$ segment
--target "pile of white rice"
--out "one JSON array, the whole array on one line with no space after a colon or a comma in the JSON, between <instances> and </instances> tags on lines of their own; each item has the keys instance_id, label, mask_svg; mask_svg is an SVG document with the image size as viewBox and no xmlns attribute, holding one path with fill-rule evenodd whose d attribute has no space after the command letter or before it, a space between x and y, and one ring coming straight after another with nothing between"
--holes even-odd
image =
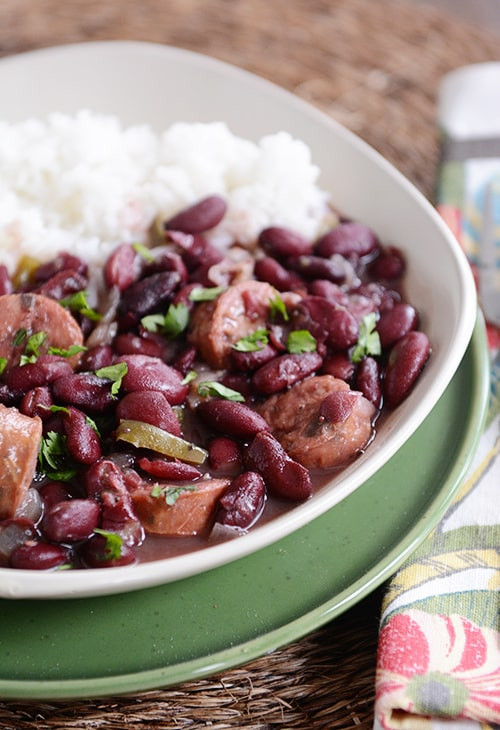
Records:
<instances>
[{"instance_id":1,"label":"pile of white rice","mask_svg":"<svg viewBox=\"0 0 500 730\"><path fill-rule=\"evenodd\" d=\"M122 242L145 242L155 220L163 220L207 195L219 193L228 201L228 213L213 235L223 246L235 239L246 245L252 244L261 229L269 225L285 225L313 239L323 230L328 219L327 196L317 185L319 170L312 162L308 146L284 132L266 136L257 144L233 135L224 123L196 124L176 123L159 135L146 125L124 128L117 118L84 110L73 116L54 114L44 119L32 119L16 124L0 123L0 261L13 270L20 257L25 254L44 261L60 250L70 250L96 263L102 262L113 247Z\"/></svg>"}]
</instances>

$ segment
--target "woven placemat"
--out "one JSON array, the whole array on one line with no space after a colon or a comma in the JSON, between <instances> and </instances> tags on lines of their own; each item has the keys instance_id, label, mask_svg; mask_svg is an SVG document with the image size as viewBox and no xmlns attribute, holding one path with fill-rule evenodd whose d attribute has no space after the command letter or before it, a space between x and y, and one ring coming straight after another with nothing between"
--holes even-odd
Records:
<instances>
[{"instance_id":1,"label":"woven placemat","mask_svg":"<svg viewBox=\"0 0 500 730\"><path fill-rule=\"evenodd\" d=\"M327 112L376 147L431 199L439 153L435 103L436 92L441 76L458 65L499 59L498 38L430 8L394 0L62 0L0 0L0 56L41 47L92 40L131 39L158 42L196 50L243 67L286 87ZM329 624L304 639L241 667L209 679L185 683L176 687L103 700L71 702L0 702L0 729L94 728L101 729L153 728L202 730L289 728L335 730L371 728L373 719L374 677L378 619L382 588Z\"/></svg>"}]
</instances>

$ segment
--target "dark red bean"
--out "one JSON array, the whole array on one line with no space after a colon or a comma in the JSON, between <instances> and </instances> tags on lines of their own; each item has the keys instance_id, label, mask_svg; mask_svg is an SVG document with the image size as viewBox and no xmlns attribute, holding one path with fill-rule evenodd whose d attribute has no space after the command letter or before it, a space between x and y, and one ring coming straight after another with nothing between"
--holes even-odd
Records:
<instances>
[{"instance_id":1,"label":"dark red bean","mask_svg":"<svg viewBox=\"0 0 500 730\"><path fill-rule=\"evenodd\" d=\"M271 360L278 355L278 351L270 344L266 344L261 349L249 352L245 352L232 349L231 354L231 364L236 370L247 373L256 369Z\"/></svg>"},{"instance_id":2,"label":"dark red bean","mask_svg":"<svg viewBox=\"0 0 500 730\"><path fill-rule=\"evenodd\" d=\"M26 392L35 388L48 385L57 379L72 373L72 369L69 363L65 358L52 355L41 355L35 362L24 365L17 365L10 368L4 373L4 380L7 386L12 390Z\"/></svg>"},{"instance_id":3,"label":"dark red bean","mask_svg":"<svg viewBox=\"0 0 500 730\"><path fill-rule=\"evenodd\" d=\"M36 531L32 521L24 518L15 518L0 522L0 566L7 567L9 564L10 557L15 549L29 540L36 538Z\"/></svg>"},{"instance_id":4,"label":"dark red bean","mask_svg":"<svg viewBox=\"0 0 500 730\"><path fill-rule=\"evenodd\" d=\"M57 503L47 510L41 522L41 531L48 540L58 543L74 543L88 538L99 524L100 512L100 506L96 501L89 499L74 499Z\"/></svg>"},{"instance_id":5,"label":"dark red bean","mask_svg":"<svg viewBox=\"0 0 500 730\"><path fill-rule=\"evenodd\" d=\"M10 566L15 569L40 570L49 570L55 568L68 562L70 555L69 550L61 546L42 542L29 541L15 549L11 556L10 562Z\"/></svg>"},{"instance_id":6,"label":"dark red bean","mask_svg":"<svg viewBox=\"0 0 500 730\"><path fill-rule=\"evenodd\" d=\"M375 310L378 309L380 313L392 309L395 304L401 300L401 295L397 292L395 290L389 289L379 282L369 282L360 285L349 292L350 295L358 294L366 297L372 300Z\"/></svg>"},{"instance_id":7,"label":"dark red bean","mask_svg":"<svg viewBox=\"0 0 500 730\"><path fill-rule=\"evenodd\" d=\"M255 275L258 280L269 283L279 291L291 291L299 289L303 287L304 283L300 276L294 272L289 271L277 261L271 257L265 256L256 260L254 268Z\"/></svg>"},{"instance_id":8,"label":"dark red bean","mask_svg":"<svg viewBox=\"0 0 500 730\"><path fill-rule=\"evenodd\" d=\"M232 439L223 436L212 439L208 447L209 457L209 464L212 471L224 476L234 475L240 471L242 464L242 450L240 445Z\"/></svg>"},{"instance_id":9,"label":"dark red bean","mask_svg":"<svg viewBox=\"0 0 500 730\"><path fill-rule=\"evenodd\" d=\"M87 284L87 277L78 271L71 271L67 270L54 274L51 278L44 282L35 289L36 293L49 297L53 299L60 300L77 292L84 290Z\"/></svg>"},{"instance_id":10,"label":"dark red bean","mask_svg":"<svg viewBox=\"0 0 500 730\"><path fill-rule=\"evenodd\" d=\"M134 283L123 292L118 308L118 315L121 328L128 329L137 324L143 316L161 308L170 298L180 282L180 278L177 272L167 271L153 274Z\"/></svg>"},{"instance_id":11,"label":"dark red bean","mask_svg":"<svg viewBox=\"0 0 500 730\"><path fill-rule=\"evenodd\" d=\"M417 327L418 321L417 313L414 307L409 304L401 302L394 305L394 307L381 315L377 323L377 329L382 347L385 348L391 346L398 340L409 332Z\"/></svg>"},{"instance_id":12,"label":"dark red bean","mask_svg":"<svg viewBox=\"0 0 500 730\"><path fill-rule=\"evenodd\" d=\"M334 349L339 350L343 350L347 349L356 343L359 335L359 325L353 314L349 311L338 308L332 313L330 324L330 330L327 340L327 344Z\"/></svg>"},{"instance_id":13,"label":"dark red bean","mask_svg":"<svg viewBox=\"0 0 500 730\"><path fill-rule=\"evenodd\" d=\"M34 273L33 277L35 284L40 284L47 281L60 272L77 272L85 277L87 273L87 264L80 258L68 252L63 251L54 258L47 262L37 267Z\"/></svg>"},{"instance_id":14,"label":"dark red bean","mask_svg":"<svg viewBox=\"0 0 500 730\"><path fill-rule=\"evenodd\" d=\"M378 239L372 230L365 226L359 223L348 221L350 222L341 223L321 237L317 242L315 248L315 252L320 256L329 257L334 254L339 254L347 258L356 259L372 254L378 249L379 245Z\"/></svg>"},{"instance_id":15,"label":"dark red bean","mask_svg":"<svg viewBox=\"0 0 500 730\"><path fill-rule=\"evenodd\" d=\"M423 332L412 331L399 340L393 347L390 353L386 370L384 382L384 402L390 408L394 408L406 398L413 387L431 352L431 346L428 338Z\"/></svg>"},{"instance_id":16,"label":"dark red bean","mask_svg":"<svg viewBox=\"0 0 500 730\"><path fill-rule=\"evenodd\" d=\"M144 260L131 244L124 243L116 247L108 258L104 268L104 274L106 283L109 288L116 287L122 292L140 279L144 266Z\"/></svg>"},{"instance_id":17,"label":"dark red bean","mask_svg":"<svg viewBox=\"0 0 500 730\"><path fill-rule=\"evenodd\" d=\"M48 482L38 490L46 508L63 501L69 500L72 496L66 487L64 483L58 482Z\"/></svg>"},{"instance_id":18,"label":"dark red bean","mask_svg":"<svg viewBox=\"0 0 500 730\"><path fill-rule=\"evenodd\" d=\"M158 391L164 394L171 405L181 405L189 392L189 384L183 384L183 377L179 372L158 358L151 357L144 355L133 354L119 357L116 362L125 362L127 366L127 372L123 379L122 384L124 392L143 391Z\"/></svg>"},{"instance_id":19,"label":"dark red bean","mask_svg":"<svg viewBox=\"0 0 500 730\"><path fill-rule=\"evenodd\" d=\"M376 279L388 280L388 281L401 278L405 270L405 260L401 251L395 247L386 247L370 266L370 275Z\"/></svg>"},{"instance_id":20,"label":"dark red bean","mask_svg":"<svg viewBox=\"0 0 500 730\"><path fill-rule=\"evenodd\" d=\"M288 354L282 355L270 361L256 370L252 377L252 385L257 392L266 395L278 392L290 386L306 377L316 371L322 365L322 357L316 352L312 352L301 354Z\"/></svg>"},{"instance_id":21,"label":"dark red bean","mask_svg":"<svg viewBox=\"0 0 500 730\"><path fill-rule=\"evenodd\" d=\"M340 257L336 258L323 258L319 256L307 255L287 258L287 266L299 274L306 279L322 279L331 281L339 284L345 281L347 270Z\"/></svg>"},{"instance_id":22,"label":"dark red bean","mask_svg":"<svg viewBox=\"0 0 500 730\"><path fill-rule=\"evenodd\" d=\"M94 464L90 466L84 475L85 487L87 496L91 498L99 498L103 491L115 491L121 494L127 494L128 491L125 482L124 475L118 465L110 459L103 458Z\"/></svg>"},{"instance_id":23,"label":"dark red bean","mask_svg":"<svg viewBox=\"0 0 500 730\"><path fill-rule=\"evenodd\" d=\"M211 428L220 433L239 439L246 439L251 438L257 433L264 430L269 430L269 426L263 417L251 408L243 403L215 398L211 398L199 403L197 407L197 413Z\"/></svg>"},{"instance_id":24,"label":"dark red bean","mask_svg":"<svg viewBox=\"0 0 500 730\"><path fill-rule=\"evenodd\" d=\"M55 399L60 402L66 405L72 405L93 413L100 413L108 409L114 402L114 398L111 393L111 388L112 384L110 380L105 378L101 378L92 373L73 373L59 378L52 383L52 391Z\"/></svg>"},{"instance_id":25,"label":"dark red bean","mask_svg":"<svg viewBox=\"0 0 500 730\"><path fill-rule=\"evenodd\" d=\"M239 372L226 372L221 379L221 383L225 386L240 393L245 399L251 397L253 393L249 375Z\"/></svg>"},{"instance_id":26,"label":"dark red bean","mask_svg":"<svg viewBox=\"0 0 500 730\"><path fill-rule=\"evenodd\" d=\"M355 371L355 366L349 356L344 352L336 352L324 359L321 371L324 374L329 374L335 377L343 380L348 383L351 381Z\"/></svg>"},{"instance_id":27,"label":"dark red bean","mask_svg":"<svg viewBox=\"0 0 500 730\"><path fill-rule=\"evenodd\" d=\"M14 287L6 266L0 263L0 295L10 294L14 291Z\"/></svg>"},{"instance_id":28,"label":"dark red bean","mask_svg":"<svg viewBox=\"0 0 500 730\"><path fill-rule=\"evenodd\" d=\"M20 403L19 410L25 415L32 417L39 416L42 420L46 420L50 415L50 408L53 404L53 399L49 386L40 386L28 391L24 396Z\"/></svg>"},{"instance_id":29,"label":"dark red bean","mask_svg":"<svg viewBox=\"0 0 500 730\"><path fill-rule=\"evenodd\" d=\"M146 268L147 274L165 271L174 271L178 273L180 278L180 286L185 285L188 279L188 271L185 262L179 254L173 251L167 246L160 246L150 250L151 254L154 258L153 262L148 262Z\"/></svg>"},{"instance_id":30,"label":"dark red bean","mask_svg":"<svg viewBox=\"0 0 500 730\"><path fill-rule=\"evenodd\" d=\"M182 259L188 270L192 272L202 266L208 267L221 262L224 257L221 251L215 246L203 235L194 235L183 233L180 231L168 231L168 237L180 248Z\"/></svg>"},{"instance_id":31,"label":"dark red bean","mask_svg":"<svg viewBox=\"0 0 500 730\"><path fill-rule=\"evenodd\" d=\"M130 495L127 490L119 489L105 489L100 492L99 499L101 506L101 520L100 525L103 530L116 533L120 535L126 545L131 546L138 545L142 543L144 539L144 530L135 512Z\"/></svg>"},{"instance_id":32,"label":"dark red bean","mask_svg":"<svg viewBox=\"0 0 500 730\"><path fill-rule=\"evenodd\" d=\"M75 461L84 464L92 464L100 458L102 453L99 435L89 421L84 413L78 409L70 406L62 415L68 451Z\"/></svg>"},{"instance_id":33,"label":"dark red bean","mask_svg":"<svg viewBox=\"0 0 500 730\"><path fill-rule=\"evenodd\" d=\"M382 404L382 374L380 365L374 358L367 356L357 366L355 381L356 387L364 396L368 400L377 408L380 408Z\"/></svg>"},{"instance_id":34,"label":"dark red bean","mask_svg":"<svg viewBox=\"0 0 500 730\"><path fill-rule=\"evenodd\" d=\"M252 526L259 518L264 508L266 499L266 488L263 478L259 473L247 470L234 479L219 501L220 506L216 516L216 521L224 525L246 529Z\"/></svg>"},{"instance_id":35,"label":"dark red bean","mask_svg":"<svg viewBox=\"0 0 500 730\"><path fill-rule=\"evenodd\" d=\"M311 295L322 297L328 300L328 301L347 308L349 303L349 295L338 285L331 281L322 279L315 279L309 285L309 291Z\"/></svg>"},{"instance_id":36,"label":"dark red bean","mask_svg":"<svg viewBox=\"0 0 500 730\"><path fill-rule=\"evenodd\" d=\"M80 556L84 565L89 568L109 568L130 565L136 562L136 557L132 548L125 544L120 545L120 556L114 557L108 545L107 539L105 535L96 534L86 541L80 552Z\"/></svg>"},{"instance_id":37,"label":"dark red bean","mask_svg":"<svg viewBox=\"0 0 500 730\"><path fill-rule=\"evenodd\" d=\"M140 457L137 462L139 467L150 475L158 478L172 480L172 481L195 480L202 476L201 472L193 465L178 461L171 461L160 458L150 459L146 457Z\"/></svg>"},{"instance_id":38,"label":"dark red bean","mask_svg":"<svg viewBox=\"0 0 500 730\"><path fill-rule=\"evenodd\" d=\"M161 358L164 353L164 346L152 339L141 337L131 332L128 332L117 335L113 342L113 348L118 355L133 354L141 354Z\"/></svg>"},{"instance_id":39,"label":"dark red bean","mask_svg":"<svg viewBox=\"0 0 500 730\"><path fill-rule=\"evenodd\" d=\"M340 423L345 421L350 416L359 397L359 394L349 390L339 390L331 393L320 403L319 414L320 420L335 423Z\"/></svg>"},{"instance_id":40,"label":"dark red bean","mask_svg":"<svg viewBox=\"0 0 500 730\"><path fill-rule=\"evenodd\" d=\"M226 201L220 195L211 195L188 207L178 213L165 222L164 226L166 230L175 230L192 234L202 233L214 227L221 221L225 214L227 209Z\"/></svg>"},{"instance_id":41,"label":"dark red bean","mask_svg":"<svg viewBox=\"0 0 500 730\"><path fill-rule=\"evenodd\" d=\"M300 234L285 227L271 226L261 231L258 237L258 243L266 253L274 258L283 259L304 255L308 255L312 253L313 244Z\"/></svg>"},{"instance_id":42,"label":"dark red bean","mask_svg":"<svg viewBox=\"0 0 500 730\"><path fill-rule=\"evenodd\" d=\"M181 436L181 430L179 421L172 407L168 401L166 396L163 392L148 390L129 392L119 402L116 409L116 415L119 420L135 420L145 422L164 430L177 436Z\"/></svg>"},{"instance_id":43,"label":"dark red bean","mask_svg":"<svg viewBox=\"0 0 500 730\"><path fill-rule=\"evenodd\" d=\"M78 370L82 372L89 371L94 371L108 366L112 364L114 356L113 350L110 345L97 345L82 354Z\"/></svg>"},{"instance_id":44,"label":"dark red bean","mask_svg":"<svg viewBox=\"0 0 500 730\"><path fill-rule=\"evenodd\" d=\"M291 459L277 440L269 432L260 432L254 438L247 449L246 458L247 465L250 470L259 472L263 478L268 489L278 496L295 501L307 499L312 493L312 484L308 470L297 462Z\"/></svg>"},{"instance_id":45,"label":"dark red bean","mask_svg":"<svg viewBox=\"0 0 500 730\"><path fill-rule=\"evenodd\" d=\"M189 371L193 369L195 360L197 355L197 349L193 346L188 346L176 355L175 359L171 362L171 366L175 369L179 371L182 375L186 375Z\"/></svg>"}]
</instances>

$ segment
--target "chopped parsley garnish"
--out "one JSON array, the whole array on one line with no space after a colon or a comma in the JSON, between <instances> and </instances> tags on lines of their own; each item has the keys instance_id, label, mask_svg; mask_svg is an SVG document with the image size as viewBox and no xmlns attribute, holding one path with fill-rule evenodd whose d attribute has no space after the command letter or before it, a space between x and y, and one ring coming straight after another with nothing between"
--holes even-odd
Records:
<instances>
[{"instance_id":1,"label":"chopped parsley garnish","mask_svg":"<svg viewBox=\"0 0 500 730\"><path fill-rule=\"evenodd\" d=\"M236 350L242 352L252 352L261 350L269 341L267 329L262 328L255 331L249 335L246 336L237 341L232 347Z\"/></svg>"},{"instance_id":2,"label":"chopped parsley garnish","mask_svg":"<svg viewBox=\"0 0 500 730\"><path fill-rule=\"evenodd\" d=\"M42 438L38 460L40 470L48 477L57 481L70 481L78 471L74 467L66 445L66 436L53 431L49 431L46 436Z\"/></svg>"},{"instance_id":3,"label":"chopped parsley garnish","mask_svg":"<svg viewBox=\"0 0 500 730\"><path fill-rule=\"evenodd\" d=\"M45 331L39 331L29 336L26 340L24 351L20 358L20 365L22 366L27 364L36 362L36 361L40 354L40 349L47 339L47 335ZM23 331L27 334L25 330Z\"/></svg>"},{"instance_id":4,"label":"chopped parsley garnish","mask_svg":"<svg viewBox=\"0 0 500 730\"><path fill-rule=\"evenodd\" d=\"M0 375L3 373L6 367L7 363L7 359L3 357L0 357Z\"/></svg>"},{"instance_id":5,"label":"chopped parsley garnish","mask_svg":"<svg viewBox=\"0 0 500 730\"><path fill-rule=\"evenodd\" d=\"M118 363L98 369L94 372L99 378L108 379L113 381L111 392L112 396L116 396L121 386L123 378L128 373L128 367L126 362L118 362Z\"/></svg>"},{"instance_id":6,"label":"chopped parsley garnish","mask_svg":"<svg viewBox=\"0 0 500 730\"><path fill-rule=\"evenodd\" d=\"M292 354L299 354L316 351L317 345L316 339L311 334L308 330L295 330L289 333L287 340L287 350Z\"/></svg>"},{"instance_id":7,"label":"chopped parsley garnish","mask_svg":"<svg viewBox=\"0 0 500 730\"><path fill-rule=\"evenodd\" d=\"M51 354L63 357L70 357L81 352L85 352L87 349L87 347L75 344L66 349L52 346L48 347L48 353Z\"/></svg>"},{"instance_id":8,"label":"chopped parsley garnish","mask_svg":"<svg viewBox=\"0 0 500 730\"><path fill-rule=\"evenodd\" d=\"M184 304L180 302L177 306L171 303L165 315L159 314L153 314L145 316L141 319L141 323L144 328L151 332L160 332L171 338L175 337L182 333L187 328L189 321L189 308Z\"/></svg>"},{"instance_id":9,"label":"chopped parsley garnish","mask_svg":"<svg viewBox=\"0 0 500 730\"><path fill-rule=\"evenodd\" d=\"M20 345L24 342L27 337L27 330L23 328L19 329L19 331L18 329L13 338L12 344L15 348L16 347Z\"/></svg>"},{"instance_id":10,"label":"chopped parsley garnish","mask_svg":"<svg viewBox=\"0 0 500 730\"><path fill-rule=\"evenodd\" d=\"M73 312L79 313L81 315L86 317L92 321L97 321L103 318L101 314L90 307L87 300L88 294L85 290L82 290L58 301L60 305L69 309Z\"/></svg>"},{"instance_id":11,"label":"chopped parsley garnish","mask_svg":"<svg viewBox=\"0 0 500 730\"><path fill-rule=\"evenodd\" d=\"M105 538L104 554L105 560L110 560L119 559L122 555L123 538L117 533L107 531L100 528L95 528L93 532Z\"/></svg>"},{"instance_id":12,"label":"chopped parsley garnish","mask_svg":"<svg viewBox=\"0 0 500 730\"><path fill-rule=\"evenodd\" d=\"M151 251L146 246L142 244L137 242L132 245L132 247L143 259L149 263L154 262L155 258Z\"/></svg>"},{"instance_id":13,"label":"chopped parsley garnish","mask_svg":"<svg viewBox=\"0 0 500 730\"><path fill-rule=\"evenodd\" d=\"M185 385L191 382L196 379L197 375L196 371L192 370L190 370L185 376L182 381L182 384Z\"/></svg>"},{"instance_id":14,"label":"chopped parsley garnish","mask_svg":"<svg viewBox=\"0 0 500 730\"><path fill-rule=\"evenodd\" d=\"M192 290L189 295L189 299L194 302L212 301L214 299L222 293L228 288L224 286L218 286L216 287L197 287Z\"/></svg>"},{"instance_id":15,"label":"chopped parsley garnish","mask_svg":"<svg viewBox=\"0 0 500 730\"><path fill-rule=\"evenodd\" d=\"M216 381L204 381L199 383L198 388L198 394L204 397L212 395L218 396L228 400L239 402L244 402L245 398L240 392L227 387Z\"/></svg>"},{"instance_id":16,"label":"chopped parsley garnish","mask_svg":"<svg viewBox=\"0 0 500 730\"><path fill-rule=\"evenodd\" d=\"M167 505L172 506L182 494L188 492L197 491L197 485L188 485L176 487L172 486L162 486L159 484L154 484L149 495L154 498L164 498Z\"/></svg>"},{"instance_id":17,"label":"chopped parsley garnish","mask_svg":"<svg viewBox=\"0 0 500 730\"><path fill-rule=\"evenodd\" d=\"M351 357L352 362L356 363L361 361L366 356L371 355L376 356L381 354L381 344L379 335L375 328L376 326L376 316L373 312L364 316L361 321L358 340L352 352Z\"/></svg>"},{"instance_id":18,"label":"chopped parsley garnish","mask_svg":"<svg viewBox=\"0 0 500 730\"><path fill-rule=\"evenodd\" d=\"M289 316L285 304L282 298L277 293L274 298L270 300L270 312L271 320L276 320L280 315L284 321L289 321Z\"/></svg>"}]
</instances>

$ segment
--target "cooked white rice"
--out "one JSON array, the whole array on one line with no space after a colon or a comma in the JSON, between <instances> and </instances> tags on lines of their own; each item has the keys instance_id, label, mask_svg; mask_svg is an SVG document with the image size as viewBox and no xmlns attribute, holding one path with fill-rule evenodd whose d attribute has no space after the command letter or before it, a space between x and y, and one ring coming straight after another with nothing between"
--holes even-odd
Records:
<instances>
[{"instance_id":1,"label":"cooked white rice","mask_svg":"<svg viewBox=\"0 0 500 730\"><path fill-rule=\"evenodd\" d=\"M15 124L0 122L0 261L12 270L21 256L26 254L43 261L62 250L70 250L96 263L102 262L112 248L122 242L145 242L155 219L165 219L206 195L218 193L228 200L228 214L212 235L223 245L235 239L244 244L251 244L261 229L269 225L285 225L313 238L324 229L328 195L317 186L319 170L312 162L309 149L304 143L283 132L264 137L257 144L233 135L224 123L176 123L159 135L146 125L124 128L117 118L83 110L73 116L56 114Z\"/></svg>"}]
</instances>

